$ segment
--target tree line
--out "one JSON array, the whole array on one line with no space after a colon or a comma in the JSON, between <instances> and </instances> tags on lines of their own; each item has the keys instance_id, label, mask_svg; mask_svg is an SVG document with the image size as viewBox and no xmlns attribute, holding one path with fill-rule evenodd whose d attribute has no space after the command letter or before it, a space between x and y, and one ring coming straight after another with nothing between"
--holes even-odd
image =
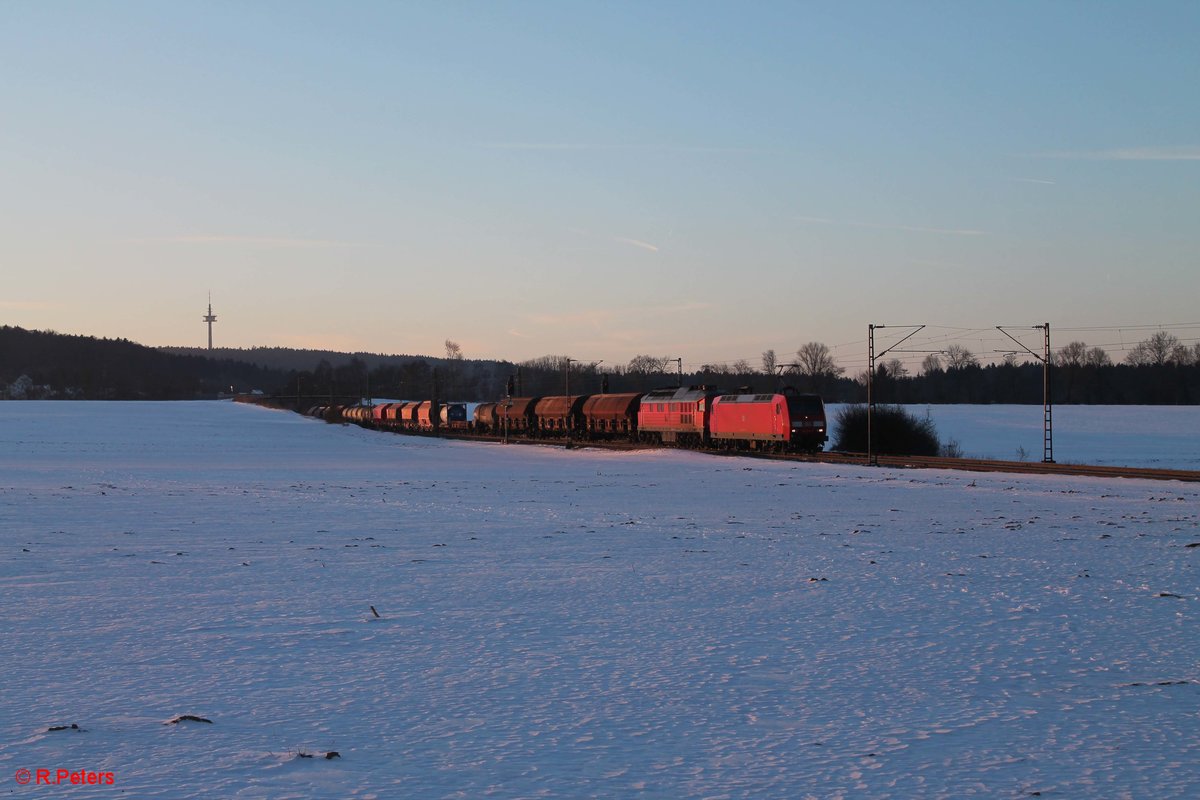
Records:
<instances>
[{"instance_id":1,"label":"tree line","mask_svg":"<svg viewBox=\"0 0 1200 800\"><path fill-rule=\"evenodd\" d=\"M167 353L123 339L105 339L2 326L0 330L0 399L165 400L214 398L222 395L272 389L284 381L284 372L230 359L216 359Z\"/></svg>"},{"instance_id":2,"label":"tree line","mask_svg":"<svg viewBox=\"0 0 1200 800\"><path fill-rule=\"evenodd\" d=\"M1170 332L1158 331L1132 348L1121 363L1116 363L1103 348L1075 340L1051 353L1051 402L1058 404L1200 404L1200 344L1186 345ZM961 346L950 346L944 354L927 354L917 375L910 375L899 361L892 359L877 366L875 378L876 398L887 402L910 403L1040 403L1043 398L1043 364L1021 362L1011 353L998 363L983 366L975 355Z\"/></svg>"},{"instance_id":3,"label":"tree line","mask_svg":"<svg viewBox=\"0 0 1200 800\"><path fill-rule=\"evenodd\" d=\"M808 342L786 357L767 349L756 366L746 360L701 365L698 369L679 370L679 359L639 354L624 365L609 366L576 362L564 356L546 356L514 365L515 393L527 395L563 394L569 386L571 393L633 392L674 385L710 385L726 391L772 391L784 385L823 395L827 402L860 403L867 400L867 370L849 376L837 362L827 344ZM1186 345L1170 333L1159 331L1130 350L1122 363L1115 363L1103 349L1076 340L1052 353L1051 401L1058 404L1200 404L1200 344ZM981 403L1040 404L1044 399L1042 363L1020 361L1014 354L986 365L968 348L955 344L938 353L927 354L915 375L898 359L885 359L876 365L872 389L876 402L910 404Z\"/></svg>"},{"instance_id":4,"label":"tree line","mask_svg":"<svg viewBox=\"0 0 1200 800\"><path fill-rule=\"evenodd\" d=\"M243 357L210 358L194 350L183 352L145 347L132 342L33 331L0 326L0 397L12 399L66 398L83 399L193 399L259 390L298 402L354 402L367 397L477 401L497 400L510 391L516 396L637 392L677 385L707 385L726 391L772 391L785 385L822 395L828 402L862 403L866 398L866 371L849 376L824 343L810 341L788 355L766 349L757 365L745 360L689 366L677 358L640 353L624 364L578 361L566 356L550 355L519 362L467 359L458 343L448 339L441 357L393 356L266 348L218 353ZM1102 349L1076 340L1054 352L1051 387L1054 403L1121 404L1194 404L1200 402L1200 344L1187 344L1161 330L1134 347L1119 364ZM1043 371L1039 363L1020 363L1014 355L985 366L969 349L953 344L940 353L928 354L914 375L898 358L877 363L873 384L874 398L880 403L1041 403Z\"/></svg>"}]
</instances>

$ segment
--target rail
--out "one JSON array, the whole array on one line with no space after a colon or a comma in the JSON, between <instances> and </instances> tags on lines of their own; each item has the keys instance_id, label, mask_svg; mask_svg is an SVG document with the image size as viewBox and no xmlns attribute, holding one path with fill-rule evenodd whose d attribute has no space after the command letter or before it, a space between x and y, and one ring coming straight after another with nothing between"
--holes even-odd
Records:
<instances>
[{"instance_id":1,"label":"rail","mask_svg":"<svg viewBox=\"0 0 1200 800\"><path fill-rule=\"evenodd\" d=\"M1082 464L1008 461L1003 460L912 456L876 455L875 459L879 466L895 468L956 470L960 471L1160 480L1172 480L1186 482L1200 482L1200 471ZM801 462L866 466L867 456L863 453L823 452L810 454L792 453L777 453L747 450L724 450L711 448L693 451L717 455ZM663 448L655 444L611 441L568 441L546 438L526 438L510 437L510 443L536 444L574 448L592 448L625 451ZM441 433L442 437L474 441L503 441L503 437L457 433Z\"/></svg>"},{"instance_id":2,"label":"rail","mask_svg":"<svg viewBox=\"0 0 1200 800\"><path fill-rule=\"evenodd\" d=\"M1026 462L983 459L877 455L875 459L880 466L897 468L940 469L979 472L990 472L1114 478L1122 478L1200 482L1200 471L1153 468L1062 463ZM867 460L866 454L831 452L812 454L757 454L763 457L772 457L790 460L852 465L865 465Z\"/></svg>"},{"instance_id":3,"label":"rail","mask_svg":"<svg viewBox=\"0 0 1200 800\"><path fill-rule=\"evenodd\" d=\"M1200 482L1200 471L1169 469L1063 463L1029 462L981 459L883 455L878 454L873 456L878 465L892 468L941 469L962 471L1137 479ZM867 465L867 455L862 453L824 452L809 454L776 453L748 450L723 450L710 448L693 451L719 455L789 461L852 465ZM506 440L511 443L576 448L592 448L625 451L649 449L661 449L661 445L624 441L588 441L547 438L530 438L514 435ZM476 434L460 431L425 432L387 428L397 433L481 442L505 442L504 436ZM282 409L289 408L270 399L240 398L245 402Z\"/></svg>"}]
</instances>

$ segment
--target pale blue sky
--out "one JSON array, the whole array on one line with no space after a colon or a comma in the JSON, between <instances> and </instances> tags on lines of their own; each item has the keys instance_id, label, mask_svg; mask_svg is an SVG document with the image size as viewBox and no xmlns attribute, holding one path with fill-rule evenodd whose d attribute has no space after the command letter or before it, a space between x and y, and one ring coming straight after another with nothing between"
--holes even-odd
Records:
<instances>
[{"instance_id":1,"label":"pale blue sky","mask_svg":"<svg viewBox=\"0 0 1200 800\"><path fill-rule=\"evenodd\" d=\"M684 357L686 363L732 361L821 339L850 367L863 360L867 324L921 323L974 329L1048 321L1057 328L1177 324L1200 320L1200 3L1013 2L1009 3L313 3L9 2L0 5L0 265L0 322L160 344L203 344L206 293L212 290L219 346L283 345L437 354L451 337L471 356L520 359L551 353L621 364L639 352Z\"/></svg>"}]
</instances>

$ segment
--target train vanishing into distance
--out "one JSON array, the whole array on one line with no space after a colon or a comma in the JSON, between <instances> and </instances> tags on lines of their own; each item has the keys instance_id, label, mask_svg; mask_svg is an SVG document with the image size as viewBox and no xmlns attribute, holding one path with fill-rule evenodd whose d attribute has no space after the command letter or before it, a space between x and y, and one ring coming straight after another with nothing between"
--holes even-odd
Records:
<instances>
[{"instance_id":1,"label":"train vanishing into distance","mask_svg":"<svg viewBox=\"0 0 1200 800\"><path fill-rule=\"evenodd\" d=\"M477 404L469 414L467 404L432 400L382 403L377 405L319 405L305 409L303 413L331 421L346 421L378 429L409 432L558 439L577 441L626 441L695 448L762 450L784 452L816 452L822 450L828 438L824 403L819 395L800 393L789 387L770 393L724 393L706 386L657 389L651 392L532 397L510 397L497 402Z\"/></svg>"}]
</instances>

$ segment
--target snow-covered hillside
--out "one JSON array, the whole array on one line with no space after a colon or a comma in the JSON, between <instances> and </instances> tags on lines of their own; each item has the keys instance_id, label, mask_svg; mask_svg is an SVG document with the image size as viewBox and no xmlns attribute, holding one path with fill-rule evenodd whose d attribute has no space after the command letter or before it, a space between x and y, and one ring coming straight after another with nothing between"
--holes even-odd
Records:
<instances>
[{"instance_id":1,"label":"snow-covered hillside","mask_svg":"<svg viewBox=\"0 0 1200 800\"><path fill-rule=\"evenodd\" d=\"M231 403L126 404L0 403L0 779L14 796L181 798L631 798L1200 797L1200 640L1195 619L1199 592L1200 487L1188 484L777 464L666 451L625 454L450 442L374 433ZM15 778L22 769L112 772L113 786L21 786ZM188 713L213 721L163 724Z\"/></svg>"}]
</instances>

